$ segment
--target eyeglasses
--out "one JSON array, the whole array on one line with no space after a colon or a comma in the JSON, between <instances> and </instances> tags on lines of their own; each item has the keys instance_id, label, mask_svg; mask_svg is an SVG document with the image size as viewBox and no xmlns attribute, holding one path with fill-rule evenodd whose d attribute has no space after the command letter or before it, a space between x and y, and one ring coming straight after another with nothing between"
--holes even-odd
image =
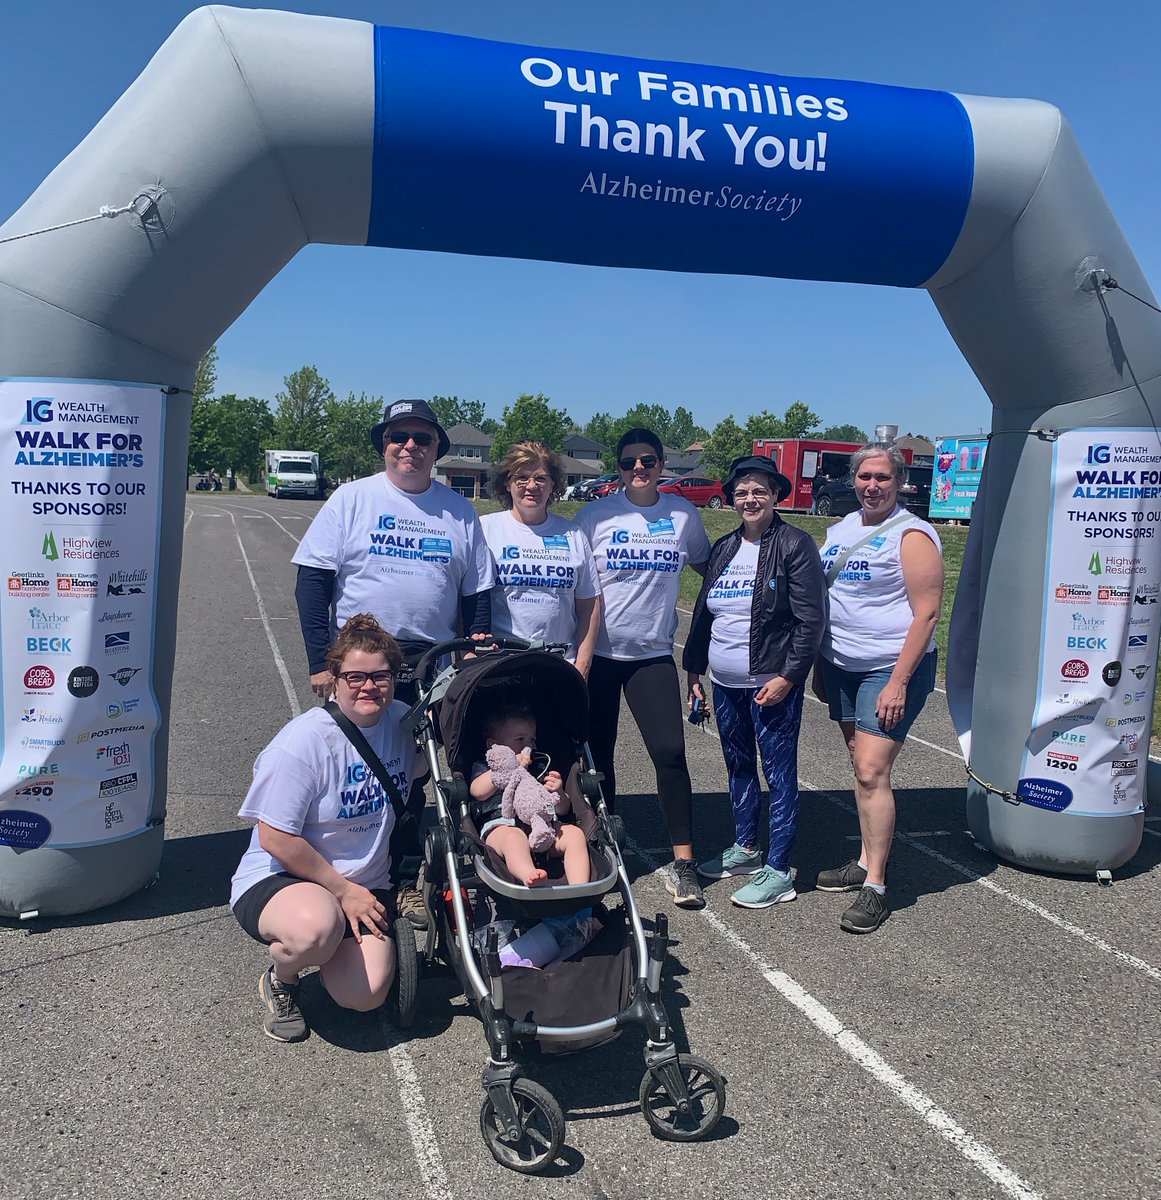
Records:
<instances>
[{"instance_id":1,"label":"eyeglasses","mask_svg":"<svg viewBox=\"0 0 1161 1200\"><path fill-rule=\"evenodd\" d=\"M650 454L646 454L638 457L623 457L618 460L618 465L621 471L632 471L639 462L641 467L647 470L653 469L657 464L659 460L658 456Z\"/></svg>"},{"instance_id":2,"label":"eyeglasses","mask_svg":"<svg viewBox=\"0 0 1161 1200\"><path fill-rule=\"evenodd\" d=\"M435 440L435 435L424 431L392 430L387 435L387 441L395 445L404 446L409 440L413 441L417 446L425 448L431 445Z\"/></svg>"},{"instance_id":3,"label":"eyeglasses","mask_svg":"<svg viewBox=\"0 0 1161 1200\"><path fill-rule=\"evenodd\" d=\"M537 474L532 476L521 474L513 477L513 483L522 487L526 487L530 485L534 485L538 487L544 487L549 485L553 482L550 476L543 474Z\"/></svg>"},{"instance_id":4,"label":"eyeglasses","mask_svg":"<svg viewBox=\"0 0 1161 1200\"><path fill-rule=\"evenodd\" d=\"M770 498L771 492L764 488L754 488L747 491L736 489L734 493L735 502L748 499L759 500Z\"/></svg>"},{"instance_id":5,"label":"eyeglasses","mask_svg":"<svg viewBox=\"0 0 1161 1200\"><path fill-rule=\"evenodd\" d=\"M368 673L363 671L346 671L337 673L337 678L344 680L351 688L361 687L369 680L379 687L384 687L395 678L395 672L390 670L380 670Z\"/></svg>"}]
</instances>

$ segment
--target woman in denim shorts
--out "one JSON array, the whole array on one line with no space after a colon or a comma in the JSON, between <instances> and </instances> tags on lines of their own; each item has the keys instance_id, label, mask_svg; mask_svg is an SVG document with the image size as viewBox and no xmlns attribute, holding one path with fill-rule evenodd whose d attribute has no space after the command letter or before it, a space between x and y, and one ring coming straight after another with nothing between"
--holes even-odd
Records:
<instances>
[{"instance_id":1,"label":"woman in denim shorts","mask_svg":"<svg viewBox=\"0 0 1161 1200\"><path fill-rule=\"evenodd\" d=\"M941 609L944 575L939 537L932 526L911 514L897 502L899 488L906 478L907 465L895 446L867 445L852 455L851 468L859 509L830 528L821 553L829 589L830 614L814 684L816 694L828 703L831 719L838 722L854 768L854 788L862 841L858 857L837 868L819 873L818 890L859 893L840 919L841 928L850 933L868 933L877 929L887 915L885 893L887 861L895 826L895 803L890 774L908 733L934 686L937 656L933 637Z\"/></svg>"}]
</instances>

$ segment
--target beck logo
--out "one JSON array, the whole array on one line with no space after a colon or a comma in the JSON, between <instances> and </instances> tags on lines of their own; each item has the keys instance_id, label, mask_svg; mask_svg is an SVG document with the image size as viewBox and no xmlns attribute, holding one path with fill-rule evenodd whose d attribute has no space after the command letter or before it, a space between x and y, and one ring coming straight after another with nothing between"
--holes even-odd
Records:
<instances>
[{"instance_id":1,"label":"beck logo","mask_svg":"<svg viewBox=\"0 0 1161 1200\"><path fill-rule=\"evenodd\" d=\"M71 637L55 637L44 636L40 637L26 637L26 651L31 654L43 653L51 653L62 654L71 653Z\"/></svg>"},{"instance_id":2,"label":"beck logo","mask_svg":"<svg viewBox=\"0 0 1161 1200\"><path fill-rule=\"evenodd\" d=\"M1086 662L1080 659L1071 659L1062 664L1060 673L1062 678L1069 679L1085 679L1089 674L1089 668Z\"/></svg>"},{"instance_id":3,"label":"beck logo","mask_svg":"<svg viewBox=\"0 0 1161 1200\"><path fill-rule=\"evenodd\" d=\"M1102 637L1071 635L1067 637L1067 649L1074 650L1107 650L1107 639Z\"/></svg>"}]
</instances>

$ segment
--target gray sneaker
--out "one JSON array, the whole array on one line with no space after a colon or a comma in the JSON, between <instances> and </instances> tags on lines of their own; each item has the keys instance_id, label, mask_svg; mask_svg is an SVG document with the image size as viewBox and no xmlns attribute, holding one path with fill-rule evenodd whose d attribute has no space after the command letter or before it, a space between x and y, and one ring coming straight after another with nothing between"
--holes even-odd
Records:
<instances>
[{"instance_id":1,"label":"gray sneaker","mask_svg":"<svg viewBox=\"0 0 1161 1200\"><path fill-rule=\"evenodd\" d=\"M308 1034L308 1026L294 996L294 989L276 978L271 967L262 974L259 983L259 993L269 1013L264 1020L264 1030L267 1036L276 1041L287 1043L304 1040Z\"/></svg>"},{"instance_id":2,"label":"gray sneaker","mask_svg":"<svg viewBox=\"0 0 1161 1200\"><path fill-rule=\"evenodd\" d=\"M748 851L735 843L717 856L697 866L697 874L708 879L721 879L737 876L751 875L757 873L763 866L761 851Z\"/></svg>"},{"instance_id":3,"label":"gray sneaker","mask_svg":"<svg viewBox=\"0 0 1161 1200\"><path fill-rule=\"evenodd\" d=\"M666 879L665 887L674 898L674 902L677 906L687 908L703 908L706 903L705 897L697 878L696 866L692 859L675 859L672 865L673 880Z\"/></svg>"},{"instance_id":4,"label":"gray sneaker","mask_svg":"<svg viewBox=\"0 0 1161 1200\"><path fill-rule=\"evenodd\" d=\"M840 925L844 931L854 934L865 934L875 931L886 918L888 912L884 897L869 887L863 887L852 905L848 907L841 918Z\"/></svg>"},{"instance_id":5,"label":"gray sneaker","mask_svg":"<svg viewBox=\"0 0 1161 1200\"><path fill-rule=\"evenodd\" d=\"M860 891L867 878L867 871L858 864L858 860L851 860L839 868L821 871L817 876L816 889L820 891L838 892Z\"/></svg>"}]
</instances>

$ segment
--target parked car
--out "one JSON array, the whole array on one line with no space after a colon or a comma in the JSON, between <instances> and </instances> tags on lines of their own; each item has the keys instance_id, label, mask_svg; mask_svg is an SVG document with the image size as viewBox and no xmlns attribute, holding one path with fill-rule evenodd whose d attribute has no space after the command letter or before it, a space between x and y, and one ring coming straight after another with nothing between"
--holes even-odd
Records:
<instances>
[{"instance_id":1,"label":"parked car","mask_svg":"<svg viewBox=\"0 0 1161 1200\"><path fill-rule=\"evenodd\" d=\"M592 479L579 482L574 486L571 499L578 501L588 501L596 498L595 489L611 482L615 483L620 479L617 474L611 473L596 477Z\"/></svg>"},{"instance_id":2,"label":"parked car","mask_svg":"<svg viewBox=\"0 0 1161 1200\"><path fill-rule=\"evenodd\" d=\"M822 516L844 516L857 510L859 506L853 485L853 476L848 472L841 478L827 482L818 490L817 513ZM932 480L932 468L927 466L910 466L904 483L899 487L899 501L910 511L923 518L928 517Z\"/></svg>"},{"instance_id":3,"label":"parked car","mask_svg":"<svg viewBox=\"0 0 1161 1200\"><path fill-rule=\"evenodd\" d=\"M917 515L926 518L929 512L933 477L933 467L914 465L909 468L906 482L899 489L900 500L908 509Z\"/></svg>"},{"instance_id":4,"label":"parked car","mask_svg":"<svg viewBox=\"0 0 1161 1200\"><path fill-rule=\"evenodd\" d=\"M608 479L601 478L595 481L589 492L588 499L594 499L606 497L621 489L622 483L619 475L614 475Z\"/></svg>"},{"instance_id":5,"label":"parked car","mask_svg":"<svg viewBox=\"0 0 1161 1200\"><path fill-rule=\"evenodd\" d=\"M719 509L726 505L726 498L720 482L706 477L687 476L666 480L659 482L659 490L682 496L696 506Z\"/></svg>"}]
</instances>

